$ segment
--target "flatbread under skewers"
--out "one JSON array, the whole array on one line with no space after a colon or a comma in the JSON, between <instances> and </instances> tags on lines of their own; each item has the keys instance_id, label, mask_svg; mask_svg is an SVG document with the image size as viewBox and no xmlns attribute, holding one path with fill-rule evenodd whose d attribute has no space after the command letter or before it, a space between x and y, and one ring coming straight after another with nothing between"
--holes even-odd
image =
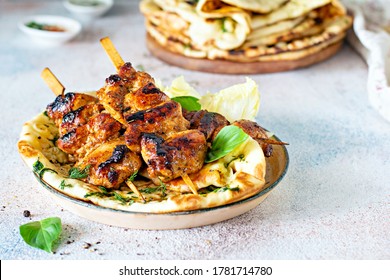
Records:
<instances>
[{"instance_id":1,"label":"flatbread under skewers","mask_svg":"<svg viewBox=\"0 0 390 280\"><path fill-rule=\"evenodd\" d=\"M191 179L198 189L198 195L192 194L188 187L181 178L158 185L139 176L133 182L142 194L145 202L128 188L124 186L116 190L109 190L74 179L68 178L68 172L72 165L65 153L55 146L54 142L58 135L58 130L53 121L46 114L42 113L24 125L18 145L19 152L27 165L43 183L71 197L109 208L130 211L156 213L163 213L201 209L214 207L231 203L251 196L261 191L265 184L265 161L264 154L258 143L250 137L243 143L226 156L216 161L204 165L200 172L190 175Z\"/></svg>"}]
</instances>

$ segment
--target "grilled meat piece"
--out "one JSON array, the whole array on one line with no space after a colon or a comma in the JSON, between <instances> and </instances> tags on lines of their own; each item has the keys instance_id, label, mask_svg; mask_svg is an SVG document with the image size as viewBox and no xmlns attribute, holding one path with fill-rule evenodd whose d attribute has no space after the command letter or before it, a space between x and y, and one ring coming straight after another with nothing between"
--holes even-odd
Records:
<instances>
[{"instance_id":1,"label":"grilled meat piece","mask_svg":"<svg viewBox=\"0 0 390 280\"><path fill-rule=\"evenodd\" d=\"M220 130L225 126L229 125L229 121L222 115L217 113L208 112L207 110L199 110L201 111L185 112L184 116L190 123L190 129L197 129L201 131L205 136L207 141L212 142Z\"/></svg>"},{"instance_id":2,"label":"grilled meat piece","mask_svg":"<svg viewBox=\"0 0 390 280\"><path fill-rule=\"evenodd\" d=\"M61 123L64 116L68 113L72 111L76 110L85 105L92 103L97 103L98 99L94 97L85 94L69 92L64 95L57 96L55 100L47 106L46 110L49 117L54 120L55 124L59 127Z\"/></svg>"},{"instance_id":3,"label":"grilled meat piece","mask_svg":"<svg viewBox=\"0 0 390 280\"><path fill-rule=\"evenodd\" d=\"M282 142L275 140L269 138L266 132L267 131L255 122L248 120L240 120L232 123L232 125L238 126L239 127L247 134L251 137L258 142L263 151L265 156L269 158L272 154L273 150L272 144L281 145L287 145L287 143Z\"/></svg>"},{"instance_id":4,"label":"grilled meat piece","mask_svg":"<svg viewBox=\"0 0 390 280\"><path fill-rule=\"evenodd\" d=\"M207 143L203 133L197 130L187 130L179 132L173 134L165 140L161 137L155 134L149 133L144 133L142 137L141 144L142 149L141 153L144 160L148 166L147 170L151 178L159 178L164 182L169 181L184 174L190 174L198 172L202 167L206 156L207 148Z\"/></svg>"},{"instance_id":5,"label":"grilled meat piece","mask_svg":"<svg viewBox=\"0 0 390 280\"><path fill-rule=\"evenodd\" d=\"M130 151L126 146L123 138L120 138L101 145L85 157L75 166L81 170L88 170L88 176L83 180L88 183L109 188L118 188L121 183L123 182L138 170L141 166L142 162L140 156Z\"/></svg>"},{"instance_id":6,"label":"grilled meat piece","mask_svg":"<svg viewBox=\"0 0 390 280\"><path fill-rule=\"evenodd\" d=\"M107 113L100 113L91 117L87 123L83 125L77 127L69 132L58 139L57 144L59 148L67 153L72 155L78 158L83 158L87 154L92 151L96 148L103 143L108 141L119 137L120 131L122 127L121 124L114 119Z\"/></svg>"},{"instance_id":7,"label":"grilled meat piece","mask_svg":"<svg viewBox=\"0 0 390 280\"><path fill-rule=\"evenodd\" d=\"M104 107L100 104L92 103L83 106L73 111L71 111L63 116L62 121L59 128L60 134L60 135L64 135L74 129L85 124L89 121L91 117L98 114L104 110Z\"/></svg>"},{"instance_id":8,"label":"grilled meat piece","mask_svg":"<svg viewBox=\"0 0 390 280\"><path fill-rule=\"evenodd\" d=\"M73 129L68 132L60 137L57 141L57 146L63 151L74 156L78 154L79 154L79 150L84 146L87 141L88 135L88 130L86 129L86 125L84 126L80 126Z\"/></svg>"},{"instance_id":9,"label":"grilled meat piece","mask_svg":"<svg viewBox=\"0 0 390 280\"><path fill-rule=\"evenodd\" d=\"M185 112L184 115L187 120L190 121L190 129L197 129L204 133L207 141L212 142L222 128L230 124L228 120L223 116L217 113L212 113L205 110L202 110L194 112ZM275 140L269 139L265 129L264 129L255 122L248 120L239 120L232 123L240 128L251 137L257 141L262 149L266 157L270 157L273 151L272 144L285 145L286 143L277 141Z\"/></svg>"},{"instance_id":10,"label":"grilled meat piece","mask_svg":"<svg viewBox=\"0 0 390 280\"><path fill-rule=\"evenodd\" d=\"M141 150L140 144L142 133L153 133L158 135L165 139L176 132L187 130L189 127L189 122L183 117L181 105L176 102L171 100L163 104L147 110L140 111L131 115L126 118L127 123L127 128L125 132L125 137L126 143L131 150L139 153Z\"/></svg>"},{"instance_id":11,"label":"grilled meat piece","mask_svg":"<svg viewBox=\"0 0 390 280\"><path fill-rule=\"evenodd\" d=\"M132 67L131 63L126 63L119 69L118 73L107 77L105 86L98 91L97 94L100 102L105 108L115 119L123 124L126 124L124 112L131 110L133 106L131 102L133 98L130 97L139 89L150 83L154 84L154 80L148 73L137 71Z\"/></svg>"},{"instance_id":12,"label":"grilled meat piece","mask_svg":"<svg viewBox=\"0 0 390 280\"><path fill-rule=\"evenodd\" d=\"M149 83L141 87L137 90L133 92L126 95L124 100L124 104L123 115L125 119L131 115L139 111L150 109L162 104L163 103L168 101L171 99L167 95L158 89L153 83L149 82Z\"/></svg>"}]
</instances>

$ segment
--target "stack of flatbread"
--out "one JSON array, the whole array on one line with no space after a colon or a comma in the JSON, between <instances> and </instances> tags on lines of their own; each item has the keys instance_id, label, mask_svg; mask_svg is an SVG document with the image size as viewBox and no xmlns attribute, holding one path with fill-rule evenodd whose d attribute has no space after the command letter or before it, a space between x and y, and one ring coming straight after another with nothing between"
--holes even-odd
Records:
<instances>
[{"instance_id":1,"label":"stack of flatbread","mask_svg":"<svg viewBox=\"0 0 390 280\"><path fill-rule=\"evenodd\" d=\"M211 60L220 59L241 62L252 62L294 60L303 58L316 53L342 41L346 34L347 29L351 26L352 18L346 14L346 10L338 0L141 0L140 9L146 19L146 28L149 35L166 50L189 57L211 59Z\"/></svg>"}]
</instances>

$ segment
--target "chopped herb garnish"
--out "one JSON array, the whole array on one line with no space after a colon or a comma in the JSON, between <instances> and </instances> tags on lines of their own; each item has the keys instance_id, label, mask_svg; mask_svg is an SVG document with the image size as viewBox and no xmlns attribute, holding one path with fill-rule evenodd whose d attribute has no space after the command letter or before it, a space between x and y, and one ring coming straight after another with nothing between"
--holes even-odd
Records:
<instances>
[{"instance_id":1,"label":"chopped herb garnish","mask_svg":"<svg viewBox=\"0 0 390 280\"><path fill-rule=\"evenodd\" d=\"M166 186L162 180L160 178L160 184L159 188L161 189L162 195L164 198L166 195Z\"/></svg>"},{"instance_id":2,"label":"chopped herb garnish","mask_svg":"<svg viewBox=\"0 0 390 280\"><path fill-rule=\"evenodd\" d=\"M47 112L46 109L43 113L43 115L46 115L44 116L49 117Z\"/></svg>"},{"instance_id":3,"label":"chopped herb garnish","mask_svg":"<svg viewBox=\"0 0 390 280\"><path fill-rule=\"evenodd\" d=\"M223 33L229 32L228 31L225 26L225 24L226 18L222 18L221 21L221 28Z\"/></svg>"},{"instance_id":4,"label":"chopped herb garnish","mask_svg":"<svg viewBox=\"0 0 390 280\"><path fill-rule=\"evenodd\" d=\"M132 182L133 182L137 176L138 174L138 170L137 170L126 180Z\"/></svg>"},{"instance_id":5,"label":"chopped herb garnish","mask_svg":"<svg viewBox=\"0 0 390 280\"><path fill-rule=\"evenodd\" d=\"M111 197L115 194L111 193L110 194L106 188L102 186L98 186L98 187L101 191L96 192L92 192L88 193L84 196L86 198L90 196L105 197Z\"/></svg>"},{"instance_id":6,"label":"chopped herb garnish","mask_svg":"<svg viewBox=\"0 0 390 280\"><path fill-rule=\"evenodd\" d=\"M43 163L39 161L39 157L38 159L33 165L33 172L35 172L41 179L45 172L50 172L58 174L58 172L50 168L46 168L43 164Z\"/></svg>"},{"instance_id":7,"label":"chopped herb garnish","mask_svg":"<svg viewBox=\"0 0 390 280\"><path fill-rule=\"evenodd\" d=\"M149 194L159 191L161 191L162 194L165 198L166 194L166 186L160 179L160 186L147 188L142 189L138 190L142 193L146 193Z\"/></svg>"},{"instance_id":8,"label":"chopped herb garnish","mask_svg":"<svg viewBox=\"0 0 390 280\"><path fill-rule=\"evenodd\" d=\"M44 167L44 164L43 166L42 162L39 161L39 157L38 159L33 165L33 170L35 173L39 173Z\"/></svg>"},{"instance_id":9,"label":"chopped herb garnish","mask_svg":"<svg viewBox=\"0 0 390 280\"><path fill-rule=\"evenodd\" d=\"M132 198L128 197L125 197L120 194L116 192L113 192L114 196L115 199L120 201L123 205L124 204L131 202L131 201L134 202Z\"/></svg>"},{"instance_id":10,"label":"chopped herb garnish","mask_svg":"<svg viewBox=\"0 0 390 280\"><path fill-rule=\"evenodd\" d=\"M237 187L231 188L227 186L219 188L218 188L212 191L215 192L224 192L228 190L233 191L239 191L239 187Z\"/></svg>"},{"instance_id":11,"label":"chopped herb garnish","mask_svg":"<svg viewBox=\"0 0 390 280\"><path fill-rule=\"evenodd\" d=\"M130 206L133 202L134 203L133 197L126 197L115 191L111 192L108 191L105 187L101 186L97 187L102 191L92 192L88 193L84 195L84 198L87 198L91 196L95 196L101 198L112 198L121 202L123 205L129 203Z\"/></svg>"},{"instance_id":12,"label":"chopped herb garnish","mask_svg":"<svg viewBox=\"0 0 390 280\"><path fill-rule=\"evenodd\" d=\"M76 167L72 167L69 171L69 178L76 179L82 179L87 177L89 173L89 168L90 170L91 165L87 165L84 169L80 169Z\"/></svg>"},{"instance_id":13,"label":"chopped herb garnish","mask_svg":"<svg viewBox=\"0 0 390 280\"><path fill-rule=\"evenodd\" d=\"M102 186L97 187L105 194L108 194L108 190L104 187Z\"/></svg>"},{"instance_id":14,"label":"chopped herb garnish","mask_svg":"<svg viewBox=\"0 0 390 280\"><path fill-rule=\"evenodd\" d=\"M64 181L66 180L62 180L59 187L60 189L64 190L65 187L69 187L69 188L73 187L73 185L68 183L68 184Z\"/></svg>"},{"instance_id":15,"label":"chopped herb garnish","mask_svg":"<svg viewBox=\"0 0 390 280\"><path fill-rule=\"evenodd\" d=\"M150 194L155 192L159 190L161 188L159 187L150 187L152 188L148 188L142 189L140 191L141 193L145 193Z\"/></svg>"},{"instance_id":16,"label":"chopped herb garnish","mask_svg":"<svg viewBox=\"0 0 390 280\"><path fill-rule=\"evenodd\" d=\"M64 32L65 30L64 28L54 25L44 24L38 23L34 21L32 21L25 24L25 25L30 28L46 31L59 32Z\"/></svg>"},{"instance_id":17,"label":"chopped herb garnish","mask_svg":"<svg viewBox=\"0 0 390 280\"><path fill-rule=\"evenodd\" d=\"M243 154L239 154L241 155L235 156L228 162L224 164L225 168L227 168L233 161L238 160L243 161L245 159L245 155Z\"/></svg>"}]
</instances>

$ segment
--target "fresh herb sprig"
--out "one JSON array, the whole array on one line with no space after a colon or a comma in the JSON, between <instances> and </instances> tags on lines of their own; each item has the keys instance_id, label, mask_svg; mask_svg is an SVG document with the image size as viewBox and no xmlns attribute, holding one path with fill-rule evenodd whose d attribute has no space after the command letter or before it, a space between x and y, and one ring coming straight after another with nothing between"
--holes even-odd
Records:
<instances>
[{"instance_id":1,"label":"fresh herb sprig","mask_svg":"<svg viewBox=\"0 0 390 280\"><path fill-rule=\"evenodd\" d=\"M40 221L36 221L25 224L19 227L20 234L25 242L30 246L44 250L47 252L51 253L53 248L53 243L59 238L62 231L62 226L60 218L56 217L50 217Z\"/></svg>"},{"instance_id":2,"label":"fresh herb sprig","mask_svg":"<svg viewBox=\"0 0 390 280\"><path fill-rule=\"evenodd\" d=\"M179 103L180 103L181 106L188 111L197 111L201 110L201 105L198 98L191 96L180 96L171 98L173 100Z\"/></svg>"},{"instance_id":3,"label":"fresh herb sprig","mask_svg":"<svg viewBox=\"0 0 390 280\"><path fill-rule=\"evenodd\" d=\"M212 148L208 151L205 162L208 163L214 161L223 157L232 151L241 144L248 139L249 136L240 128L238 126L230 125L220 130L216 137L212 143Z\"/></svg>"}]
</instances>

